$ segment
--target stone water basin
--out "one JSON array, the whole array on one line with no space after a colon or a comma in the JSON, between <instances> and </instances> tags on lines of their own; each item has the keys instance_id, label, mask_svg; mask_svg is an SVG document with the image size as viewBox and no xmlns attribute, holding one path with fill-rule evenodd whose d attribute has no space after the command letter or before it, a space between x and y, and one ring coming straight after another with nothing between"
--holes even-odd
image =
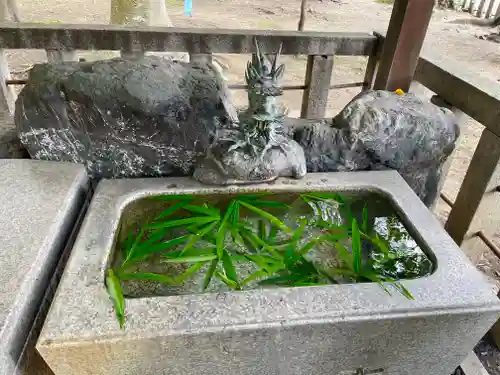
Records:
<instances>
[{"instance_id":1,"label":"stone water basin","mask_svg":"<svg viewBox=\"0 0 500 375\"><path fill-rule=\"evenodd\" d=\"M303 180L280 179L270 184L220 187L206 186L187 178L105 180L98 186L37 345L39 351L56 375L84 374L186 374L192 372L212 374L254 374L260 372L271 374L353 374L362 369L372 373L397 374L450 374L499 316L500 304L491 286L467 259L424 205L395 171L377 172L329 173L308 174ZM153 197L181 195L222 202L230 197L262 192L270 193L274 200L293 201L302 192L332 192L361 197L375 218L397 217L408 241L413 243L425 267L399 282L411 293L412 299L400 293L388 293L375 282L329 284L292 287L255 287L235 292L222 283L213 283L205 294L201 292L196 278L181 287L138 282L124 284L126 315L124 328L120 330L104 283L107 270L121 263L120 250L127 233L133 232L146 218L156 215L172 203L167 201L160 202ZM384 221L378 220L380 234L384 232ZM157 267L153 262L144 267Z\"/></svg>"}]
</instances>

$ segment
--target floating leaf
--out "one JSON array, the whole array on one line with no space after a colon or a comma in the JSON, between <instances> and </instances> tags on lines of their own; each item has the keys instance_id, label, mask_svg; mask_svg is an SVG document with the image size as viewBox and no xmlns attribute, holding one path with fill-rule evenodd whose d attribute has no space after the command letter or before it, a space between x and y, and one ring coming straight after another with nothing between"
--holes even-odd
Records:
<instances>
[{"instance_id":1,"label":"floating leaf","mask_svg":"<svg viewBox=\"0 0 500 375\"><path fill-rule=\"evenodd\" d=\"M204 266L206 262L200 262L193 265L180 275L175 278L175 280L177 284L182 284L187 279L193 275L197 272Z\"/></svg>"},{"instance_id":2,"label":"floating leaf","mask_svg":"<svg viewBox=\"0 0 500 375\"><path fill-rule=\"evenodd\" d=\"M142 246L127 258L125 262L121 265L124 267L132 262L135 262L157 253L165 252L173 247L180 245L186 242L189 237L188 235L182 235L184 236L177 237L163 242L156 245L146 246Z\"/></svg>"},{"instance_id":3,"label":"floating leaf","mask_svg":"<svg viewBox=\"0 0 500 375\"><path fill-rule=\"evenodd\" d=\"M213 276L217 268L217 266L219 261L220 260L216 259L212 261L208 270L206 274L205 275L203 283L203 291L205 291L210 283Z\"/></svg>"},{"instance_id":4,"label":"floating leaf","mask_svg":"<svg viewBox=\"0 0 500 375\"><path fill-rule=\"evenodd\" d=\"M228 252L224 251L222 258L222 263L226 276L232 281L233 281L238 284L238 279L237 275L236 270L233 264L230 256Z\"/></svg>"},{"instance_id":5,"label":"floating leaf","mask_svg":"<svg viewBox=\"0 0 500 375\"><path fill-rule=\"evenodd\" d=\"M218 259L217 255L215 252L212 254L204 254L196 256L182 256L170 258L165 259L164 262L167 263L189 263L206 262L211 261L215 259Z\"/></svg>"},{"instance_id":6,"label":"floating leaf","mask_svg":"<svg viewBox=\"0 0 500 375\"><path fill-rule=\"evenodd\" d=\"M119 273L118 275L121 280L144 280L155 281L163 283L169 285L178 285L177 281L173 278L166 275L154 273L140 272L135 273Z\"/></svg>"},{"instance_id":7,"label":"floating leaf","mask_svg":"<svg viewBox=\"0 0 500 375\"><path fill-rule=\"evenodd\" d=\"M215 276L219 278L222 281L231 289L235 290L239 290L240 287L239 284L232 280L231 280L224 274L219 271L215 271Z\"/></svg>"},{"instance_id":8,"label":"floating leaf","mask_svg":"<svg viewBox=\"0 0 500 375\"><path fill-rule=\"evenodd\" d=\"M245 285L252 281L268 276L269 274L268 272L262 269L256 271L251 274L241 282L241 285Z\"/></svg>"},{"instance_id":9,"label":"floating leaf","mask_svg":"<svg viewBox=\"0 0 500 375\"><path fill-rule=\"evenodd\" d=\"M202 206L187 205L183 207L186 210L196 213L209 216L212 217L220 217L220 210L217 209L213 207L210 207L206 204Z\"/></svg>"},{"instance_id":10,"label":"floating leaf","mask_svg":"<svg viewBox=\"0 0 500 375\"><path fill-rule=\"evenodd\" d=\"M196 217L192 217L162 222L149 224L145 227L148 229L170 228L179 227L195 224L199 225L209 223L216 221L220 219L219 217Z\"/></svg>"},{"instance_id":11,"label":"floating leaf","mask_svg":"<svg viewBox=\"0 0 500 375\"><path fill-rule=\"evenodd\" d=\"M353 219L352 224L352 234L351 232L352 239L352 243L353 265L353 270L355 273L359 273L361 269L362 264L361 243L360 237L360 233L356 219Z\"/></svg>"},{"instance_id":12,"label":"floating leaf","mask_svg":"<svg viewBox=\"0 0 500 375\"><path fill-rule=\"evenodd\" d=\"M369 224L368 219L369 221L369 219L367 207L366 204L363 208L362 215L362 231L368 234L369 230L368 226Z\"/></svg>"},{"instance_id":13,"label":"floating leaf","mask_svg":"<svg viewBox=\"0 0 500 375\"><path fill-rule=\"evenodd\" d=\"M164 211L155 217L155 220L158 220L166 218L187 205L188 205L189 202L185 202L181 201L182 202L177 202L172 205L169 207Z\"/></svg>"},{"instance_id":14,"label":"floating leaf","mask_svg":"<svg viewBox=\"0 0 500 375\"><path fill-rule=\"evenodd\" d=\"M183 249L181 253L182 254L184 253L195 245L200 240L214 229L218 223L217 221L211 223L204 228L200 230L197 234L194 234L190 235L190 239L189 240Z\"/></svg>"},{"instance_id":15,"label":"floating leaf","mask_svg":"<svg viewBox=\"0 0 500 375\"><path fill-rule=\"evenodd\" d=\"M272 224L282 230L288 233L292 233L293 231L280 220L271 214L259 208L245 202L241 201L239 203L248 209L252 211L262 217L266 219Z\"/></svg>"},{"instance_id":16,"label":"floating leaf","mask_svg":"<svg viewBox=\"0 0 500 375\"><path fill-rule=\"evenodd\" d=\"M112 269L108 269L106 275L105 286L106 284L107 291L114 305L114 310L121 329L124 325L125 309L125 302L122 290L119 279L117 278Z\"/></svg>"}]
</instances>

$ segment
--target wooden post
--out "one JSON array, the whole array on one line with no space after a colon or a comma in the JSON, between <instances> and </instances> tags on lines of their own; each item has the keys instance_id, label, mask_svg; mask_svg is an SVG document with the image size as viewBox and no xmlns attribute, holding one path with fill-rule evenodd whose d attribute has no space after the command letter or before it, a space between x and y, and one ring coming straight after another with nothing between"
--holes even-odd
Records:
<instances>
[{"instance_id":1,"label":"wooden post","mask_svg":"<svg viewBox=\"0 0 500 375\"><path fill-rule=\"evenodd\" d=\"M484 129L479 141L464 179L445 226L446 230L458 245L461 246L487 189L494 174L500 159L500 138L493 134L488 129Z\"/></svg>"},{"instance_id":2,"label":"wooden post","mask_svg":"<svg viewBox=\"0 0 500 375\"><path fill-rule=\"evenodd\" d=\"M301 118L316 119L324 118L326 112L329 90L334 63L334 55L309 55L306 70L305 84L306 88L303 93L301 113Z\"/></svg>"},{"instance_id":3,"label":"wooden post","mask_svg":"<svg viewBox=\"0 0 500 375\"><path fill-rule=\"evenodd\" d=\"M487 0L481 0L481 1L476 14L477 17L481 18L486 11Z\"/></svg>"},{"instance_id":4,"label":"wooden post","mask_svg":"<svg viewBox=\"0 0 500 375\"><path fill-rule=\"evenodd\" d=\"M434 0L396 0L394 5L385 40L375 82L375 89L384 89L393 91L399 88L405 91L408 91L418 62L419 56L428 27L434 7Z\"/></svg>"},{"instance_id":5,"label":"wooden post","mask_svg":"<svg viewBox=\"0 0 500 375\"><path fill-rule=\"evenodd\" d=\"M471 0L470 3L469 8L468 10L470 14L473 14L475 2L475 0Z\"/></svg>"},{"instance_id":6,"label":"wooden post","mask_svg":"<svg viewBox=\"0 0 500 375\"><path fill-rule=\"evenodd\" d=\"M16 97L12 87L6 85L6 80L10 78L10 73L5 52L2 48L0 51L0 111L3 115L2 117L5 121L5 116L10 117L14 109L14 105ZM13 8L9 5L13 5L7 0L0 0L0 22L9 21L11 16L15 19L19 18L16 7Z\"/></svg>"},{"instance_id":7,"label":"wooden post","mask_svg":"<svg viewBox=\"0 0 500 375\"><path fill-rule=\"evenodd\" d=\"M488 19L493 15L494 11L494 6L496 1L494 0L490 0L489 6L487 10L485 18L486 17Z\"/></svg>"}]
</instances>

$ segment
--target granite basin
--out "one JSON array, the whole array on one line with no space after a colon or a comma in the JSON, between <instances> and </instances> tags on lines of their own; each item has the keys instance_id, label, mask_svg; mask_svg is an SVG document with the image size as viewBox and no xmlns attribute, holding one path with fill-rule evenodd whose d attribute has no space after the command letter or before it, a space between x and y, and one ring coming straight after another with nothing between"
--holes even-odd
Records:
<instances>
[{"instance_id":1,"label":"granite basin","mask_svg":"<svg viewBox=\"0 0 500 375\"><path fill-rule=\"evenodd\" d=\"M500 303L488 281L469 261L397 172L389 171L309 174L302 180L281 179L269 184L224 187L206 186L187 178L104 180L99 184L72 252L38 342L37 349L56 375L135 375L186 374L190 373L232 375L237 374L355 374L361 371L394 375L450 374L500 315ZM223 196L246 193L267 192L278 194L295 194L305 191L376 193L386 198L398 213L413 237L435 263L434 271L429 276L401 281L416 299L410 300L399 294L388 295L375 283L351 284L291 288L256 289L239 292L222 292L148 296L126 299L126 323L124 329L119 328L104 283L106 269L111 265L122 225L130 219L130 208L149 197L169 194L176 195Z\"/></svg>"}]
</instances>

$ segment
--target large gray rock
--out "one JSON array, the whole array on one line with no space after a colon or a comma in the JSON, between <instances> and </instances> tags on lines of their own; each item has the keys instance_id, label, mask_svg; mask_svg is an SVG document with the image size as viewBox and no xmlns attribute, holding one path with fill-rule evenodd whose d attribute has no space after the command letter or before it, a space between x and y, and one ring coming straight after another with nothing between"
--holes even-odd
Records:
<instances>
[{"instance_id":1,"label":"large gray rock","mask_svg":"<svg viewBox=\"0 0 500 375\"><path fill-rule=\"evenodd\" d=\"M388 91L371 91L358 94L332 121L325 120L292 129L295 140L304 148L308 172L347 171L393 169L398 171L426 205L431 206L439 194L438 187L444 163L453 150L459 134L459 128L451 111L422 100L410 93L402 96Z\"/></svg>"},{"instance_id":2,"label":"large gray rock","mask_svg":"<svg viewBox=\"0 0 500 375\"><path fill-rule=\"evenodd\" d=\"M173 61L152 56L134 61L118 59L89 62L36 65L31 71L28 84L23 88L16 103L15 121L21 140L33 158L48 160L67 161L85 164L91 177L135 177L190 174L196 158L208 147L215 128L213 118L224 118L225 111L220 99L222 78L210 66Z\"/></svg>"}]
</instances>

